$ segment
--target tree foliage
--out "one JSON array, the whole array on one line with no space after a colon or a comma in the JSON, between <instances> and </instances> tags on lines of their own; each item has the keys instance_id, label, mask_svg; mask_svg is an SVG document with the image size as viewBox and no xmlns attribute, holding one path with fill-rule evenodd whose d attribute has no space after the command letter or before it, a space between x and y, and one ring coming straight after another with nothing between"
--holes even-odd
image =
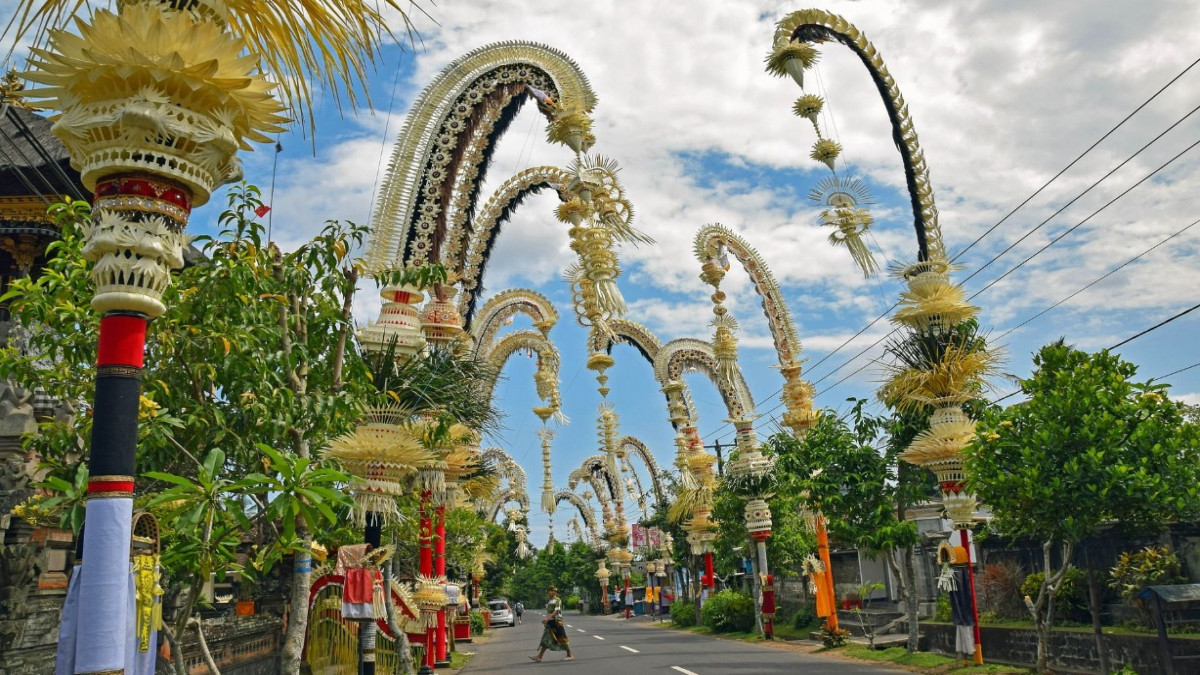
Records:
<instances>
[{"instance_id":1,"label":"tree foliage","mask_svg":"<svg viewBox=\"0 0 1200 675\"><path fill-rule=\"evenodd\" d=\"M994 510L993 527L1002 532L1032 536L1055 543L1078 542L1106 522L1157 529L1166 523L1200 514L1200 444L1196 425L1183 422L1181 406L1166 396L1167 385L1133 381L1137 367L1106 350L1091 355L1058 342L1042 348L1034 359L1035 372L1020 384L1029 401L983 415L975 444L967 452L968 485Z\"/></svg>"},{"instance_id":2,"label":"tree foliage","mask_svg":"<svg viewBox=\"0 0 1200 675\"><path fill-rule=\"evenodd\" d=\"M1196 424L1185 420L1182 406L1167 397L1167 385L1135 381L1136 366L1105 350L1091 355L1059 341L1042 348L1034 357L1035 372L1020 385L1028 400L1005 409L991 408L982 414L975 442L966 451L967 486L994 510L993 528L1005 534L1031 536L1043 542L1042 583L1030 606L1038 631L1038 667L1045 670L1050 629L1054 620L1055 598L1062 592L1070 569L1074 545L1105 526L1158 530L1171 521L1193 518L1200 513L1200 435ZM1091 602L1097 642L1101 642L1098 589L1092 588ZM1061 546L1063 566L1053 571L1051 551Z\"/></svg>"}]
</instances>

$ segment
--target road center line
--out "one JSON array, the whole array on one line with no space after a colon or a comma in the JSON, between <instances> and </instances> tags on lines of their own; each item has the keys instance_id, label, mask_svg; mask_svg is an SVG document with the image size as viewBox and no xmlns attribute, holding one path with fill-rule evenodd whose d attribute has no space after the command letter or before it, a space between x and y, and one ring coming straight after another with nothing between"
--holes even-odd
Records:
<instances>
[{"instance_id":1,"label":"road center line","mask_svg":"<svg viewBox=\"0 0 1200 675\"><path fill-rule=\"evenodd\" d=\"M605 640L605 638L597 635L593 635L593 637L599 640Z\"/></svg>"},{"instance_id":2,"label":"road center line","mask_svg":"<svg viewBox=\"0 0 1200 675\"><path fill-rule=\"evenodd\" d=\"M569 624L566 624L567 629L568 628L572 628L573 626Z\"/></svg>"},{"instance_id":3,"label":"road center line","mask_svg":"<svg viewBox=\"0 0 1200 675\"><path fill-rule=\"evenodd\" d=\"M670 668L686 675L699 675L691 671L678 666L673 666Z\"/></svg>"},{"instance_id":4,"label":"road center line","mask_svg":"<svg viewBox=\"0 0 1200 675\"><path fill-rule=\"evenodd\" d=\"M583 629L576 629L577 631L582 633L586 633L587 632Z\"/></svg>"},{"instance_id":5,"label":"road center line","mask_svg":"<svg viewBox=\"0 0 1200 675\"><path fill-rule=\"evenodd\" d=\"M627 646L622 645L619 647L630 652L635 653L640 653L639 650L634 649Z\"/></svg>"}]
</instances>

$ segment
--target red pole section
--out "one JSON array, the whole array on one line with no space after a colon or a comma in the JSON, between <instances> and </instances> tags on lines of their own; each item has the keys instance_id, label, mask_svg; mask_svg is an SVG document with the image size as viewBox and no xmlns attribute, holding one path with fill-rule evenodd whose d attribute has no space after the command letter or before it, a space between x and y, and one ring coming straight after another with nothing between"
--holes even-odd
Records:
<instances>
[{"instance_id":1,"label":"red pole section","mask_svg":"<svg viewBox=\"0 0 1200 675\"><path fill-rule=\"evenodd\" d=\"M715 573L712 552L704 553L705 573L702 579L702 585L707 588L711 588L715 587Z\"/></svg>"},{"instance_id":2,"label":"red pole section","mask_svg":"<svg viewBox=\"0 0 1200 675\"><path fill-rule=\"evenodd\" d=\"M974 623L974 638L975 642L974 661L975 665L983 665L983 657L981 643L981 631L978 612L971 548L968 531L965 527L961 531L961 541L966 557L971 601Z\"/></svg>"},{"instance_id":3,"label":"red pole section","mask_svg":"<svg viewBox=\"0 0 1200 675\"><path fill-rule=\"evenodd\" d=\"M420 500L419 525L419 574L424 577L433 577L433 570L432 529L431 509L432 493L427 490L422 492ZM425 662L432 669L435 664L434 628L426 628L425 645Z\"/></svg>"},{"instance_id":4,"label":"red pole section","mask_svg":"<svg viewBox=\"0 0 1200 675\"><path fill-rule=\"evenodd\" d=\"M434 540L434 573L443 579L443 586L446 571L445 566L445 505L439 505L436 510L436 536ZM448 648L446 612L444 608L438 611L437 619L436 640L436 653L437 661L444 663L447 659L447 652Z\"/></svg>"}]
</instances>

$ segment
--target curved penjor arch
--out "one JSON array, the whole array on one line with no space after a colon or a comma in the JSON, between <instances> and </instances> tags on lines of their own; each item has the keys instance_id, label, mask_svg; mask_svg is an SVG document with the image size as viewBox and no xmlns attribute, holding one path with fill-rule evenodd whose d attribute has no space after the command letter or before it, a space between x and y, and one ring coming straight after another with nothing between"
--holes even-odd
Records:
<instances>
[{"instance_id":1,"label":"curved penjor arch","mask_svg":"<svg viewBox=\"0 0 1200 675\"><path fill-rule=\"evenodd\" d=\"M664 389L674 383L682 383L684 373L697 372L704 374L713 384L720 394L731 419L743 419L753 412L755 404L739 368L731 381L720 376L718 363L711 344L705 341L691 338L672 340L661 348L654 362L655 377ZM694 424L696 420L693 416L689 421Z\"/></svg>"},{"instance_id":2,"label":"curved penjor arch","mask_svg":"<svg viewBox=\"0 0 1200 675\"><path fill-rule=\"evenodd\" d=\"M837 42L846 46L858 56L868 71L882 99L891 123L893 139L902 159L914 220L913 225L917 236L919 261L946 259L928 167L903 96L875 48L859 29L841 16L821 10L808 9L792 13L778 23L774 39L776 51L791 42L812 43Z\"/></svg>"},{"instance_id":3,"label":"curved penjor arch","mask_svg":"<svg viewBox=\"0 0 1200 675\"><path fill-rule=\"evenodd\" d=\"M777 282L759 253L742 237L723 225L712 223L701 228L694 239L694 251L702 266L701 277L718 291L714 298L720 297L719 284L725 274L725 265L721 259L723 252L729 252L741 263L761 301L761 305L769 327L784 383L782 400L786 407L782 423L798 434L806 433L816 422L816 415L812 409L812 386L801 379L801 343L789 310Z\"/></svg>"},{"instance_id":4,"label":"curved penjor arch","mask_svg":"<svg viewBox=\"0 0 1200 675\"><path fill-rule=\"evenodd\" d=\"M563 501L567 501L577 509L584 522L591 540L595 541L599 539L599 531L597 527L596 515L594 509L589 506L578 494L568 490L559 490L554 495L556 504Z\"/></svg>"},{"instance_id":5,"label":"curved penjor arch","mask_svg":"<svg viewBox=\"0 0 1200 675\"><path fill-rule=\"evenodd\" d=\"M401 266L442 260L446 243L467 240L458 230L468 226L497 140L501 137L522 105L535 95L531 87L548 96L549 103L538 101L539 108L551 124L577 122L595 107L596 97L578 65L563 53L540 43L513 41L484 46L450 63L418 97L396 141L374 210L371 241L366 257L367 269L376 272ZM583 120L583 129L591 122Z\"/></svg>"},{"instance_id":6,"label":"curved penjor arch","mask_svg":"<svg viewBox=\"0 0 1200 675\"><path fill-rule=\"evenodd\" d=\"M487 200L470 227L459 227L450 232L446 249L442 256L442 262L448 269L457 273L461 280L462 291L459 297L459 310L469 324L482 289L482 280L495 242L503 226L526 197L548 189L554 189L561 200L565 200L565 187L571 180L571 174L555 166L541 166L524 170L506 180Z\"/></svg>"},{"instance_id":7,"label":"curved penjor arch","mask_svg":"<svg viewBox=\"0 0 1200 675\"><path fill-rule=\"evenodd\" d=\"M661 481L659 468L655 459L647 446L638 438L631 436L626 436L619 440L619 445L625 450L626 454L639 457L645 466L651 478L651 483L657 502L664 503L665 495Z\"/></svg>"},{"instance_id":8,"label":"curved penjor arch","mask_svg":"<svg viewBox=\"0 0 1200 675\"><path fill-rule=\"evenodd\" d=\"M547 336L559 319L559 314L549 299L540 293L526 289L511 289L500 293L488 300L480 311L478 320L472 323L470 332L475 342L477 353L486 354L492 350L497 332L511 319L518 314L524 314L532 320L534 326L543 336Z\"/></svg>"},{"instance_id":9,"label":"curved penjor arch","mask_svg":"<svg viewBox=\"0 0 1200 675\"><path fill-rule=\"evenodd\" d=\"M638 351L653 368L655 361L661 348L661 341L649 328L632 320L621 318L613 318L606 323L611 332L594 329L589 334L589 346L592 353L606 353L611 355L613 348L620 343L628 344ZM695 419L694 403L685 382L678 395L689 419ZM667 399L669 416L675 424L670 408L672 401L672 396L664 392Z\"/></svg>"},{"instance_id":10,"label":"curved penjor arch","mask_svg":"<svg viewBox=\"0 0 1200 675\"><path fill-rule=\"evenodd\" d=\"M537 370L534 377L538 396L547 403L553 414L561 411L561 399L559 385L560 358L556 348L542 333L536 331L522 330L505 335L484 357L499 373L512 355L522 349L530 350L538 355ZM492 380L488 386L489 398L493 396L496 380Z\"/></svg>"}]
</instances>

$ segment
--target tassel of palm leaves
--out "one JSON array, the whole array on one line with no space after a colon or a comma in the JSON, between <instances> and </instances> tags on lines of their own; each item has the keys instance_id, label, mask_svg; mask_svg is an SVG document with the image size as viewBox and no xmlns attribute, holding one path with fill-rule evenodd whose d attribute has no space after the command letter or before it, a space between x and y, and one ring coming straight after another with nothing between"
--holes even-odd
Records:
<instances>
[{"instance_id":1,"label":"tassel of palm leaves","mask_svg":"<svg viewBox=\"0 0 1200 675\"><path fill-rule=\"evenodd\" d=\"M789 41L776 46L774 50L766 57L766 69L768 73L778 77L792 76L799 86L803 87L803 70L810 68L819 60L819 53L811 44L802 42L793 42Z\"/></svg>"},{"instance_id":2,"label":"tassel of palm leaves","mask_svg":"<svg viewBox=\"0 0 1200 675\"><path fill-rule=\"evenodd\" d=\"M941 334L913 333L887 343L886 349L896 360L886 368L887 378L879 392L879 398L888 406L904 411L914 411L928 406L949 405L968 401L980 395L987 386L987 378L994 373L1002 360L996 352L987 348L983 337L979 335L977 323L972 320L961 323L949 332Z\"/></svg>"},{"instance_id":3,"label":"tassel of palm leaves","mask_svg":"<svg viewBox=\"0 0 1200 675\"><path fill-rule=\"evenodd\" d=\"M366 81L369 65L374 65L384 39L399 43L392 29L396 16L410 40L416 34L408 12L417 5L399 0L306 0L302 2L263 2L259 0L224 0L220 2L199 3L195 11L205 20L225 23L234 37L245 42L248 54L261 61L264 71L277 81L284 98L306 118L310 129L316 130L312 102L316 88L329 91L340 105L343 96L353 109L358 106L360 93L368 106L370 102ZM69 19L82 15L88 3L84 0L19 0L3 37L16 42L30 36L34 44L42 43L43 31L66 27ZM132 0L122 4L161 4L150 0ZM226 7L223 17L212 8Z\"/></svg>"},{"instance_id":4,"label":"tassel of palm leaves","mask_svg":"<svg viewBox=\"0 0 1200 675\"><path fill-rule=\"evenodd\" d=\"M893 323L905 325L920 331L937 331L943 326L956 325L974 318L980 310L967 302L964 289L960 285L951 283L944 275L936 275L940 278L910 284L910 289L900 292L900 306L891 319Z\"/></svg>"},{"instance_id":5,"label":"tassel of palm leaves","mask_svg":"<svg viewBox=\"0 0 1200 675\"><path fill-rule=\"evenodd\" d=\"M966 419L948 424L936 425L922 431L915 437L906 450L899 455L900 459L915 465L922 465L956 456L974 440L976 429L976 421Z\"/></svg>"},{"instance_id":6,"label":"tassel of palm leaves","mask_svg":"<svg viewBox=\"0 0 1200 675\"><path fill-rule=\"evenodd\" d=\"M490 395L488 385L499 377L498 370L484 359L440 345L433 345L427 350L408 359L398 360L395 356L395 345L391 344L379 353L364 355L376 388L398 407L408 411L412 417L433 415L442 416L473 431L485 434L499 430L502 413Z\"/></svg>"}]
</instances>

